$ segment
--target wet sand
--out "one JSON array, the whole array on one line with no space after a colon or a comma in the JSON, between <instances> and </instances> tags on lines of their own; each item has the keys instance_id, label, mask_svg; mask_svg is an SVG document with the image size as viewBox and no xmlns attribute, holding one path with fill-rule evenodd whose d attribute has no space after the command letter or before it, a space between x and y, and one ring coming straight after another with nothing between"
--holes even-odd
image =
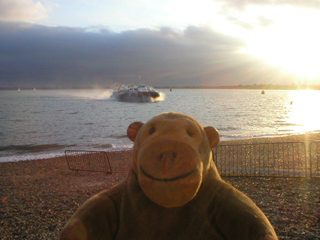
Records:
<instances>
[{"instance_id":1,"label":"wet sand","mask_svg":"<svg viewBox=\"0 0 320 240\"><path fill-rule=\"evenodd\" d=\"M0 206L1 239L56 239L60 231L66 222L79 206L90 197L100 191L111 187L126 177L130 164L130 152L126 152L123 160L118 160L118 164L114 165L114 173L110 175L93 172L78 172L69 170L65 157L61 157L49 159L14 162L0 163ZM294 179L278 178L223 178L248 195L265 213L274 227L280 239L320 239L320 179L312 179L298 178ZM320 140L320 134L311 134L287 137L267 138L231 141L234 143L248 143L267 142L300 141L308 143L313 140ZM221 142L225 144L231 142Z\"/></svg>"}]
</instances>

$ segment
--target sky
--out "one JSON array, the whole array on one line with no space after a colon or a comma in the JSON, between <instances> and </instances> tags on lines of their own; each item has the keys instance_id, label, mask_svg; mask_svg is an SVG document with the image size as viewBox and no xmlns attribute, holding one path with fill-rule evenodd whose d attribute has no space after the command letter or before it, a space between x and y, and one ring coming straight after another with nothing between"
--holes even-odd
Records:
<instances>
[{"instance_id":1,"label":"sky","mask_svg":"<svg viewBox=\"0 0 320 240\"><path fill-rule=\"evenodd\" d=\"M320 85L320 0L132 0L4 0L0 0L0 88L99 88L110 87L117 83L145 83L155 87L164 86L213 86L267 84L301 84Z\"/></svg>"}]
</instances>

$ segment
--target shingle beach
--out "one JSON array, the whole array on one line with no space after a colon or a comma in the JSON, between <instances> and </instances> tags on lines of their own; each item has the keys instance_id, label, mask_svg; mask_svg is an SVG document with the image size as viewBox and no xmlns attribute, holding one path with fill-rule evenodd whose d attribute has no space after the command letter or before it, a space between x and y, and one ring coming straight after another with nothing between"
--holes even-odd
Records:
<instances>
[{"instance_id":1,"label":"shingle beach","mask_svg":"<svg viewBox=\"0 0 320 240\"><path fill-rule=\"evenodd\" d=\"M103 173L85 172L78 172L69 170L65 157L60 157L48 159L0 163L0 224L1 228L0 239L56 239L64 224L82 203L90 197L102 190L110 188L126 177L130 164L130 151L127 151L127 155L115 166L113 175L107 175ZM315 179L301 178L267 178L223 177L226 181L245 193L262 209L274 227L280 239L306 239L315 240L320 239L320 178ZM242 143L293 141L302 141L308 143L313 140L320 140L320 134L311 134L287 137L241 140Z\"/></svg>"}]
</instances>

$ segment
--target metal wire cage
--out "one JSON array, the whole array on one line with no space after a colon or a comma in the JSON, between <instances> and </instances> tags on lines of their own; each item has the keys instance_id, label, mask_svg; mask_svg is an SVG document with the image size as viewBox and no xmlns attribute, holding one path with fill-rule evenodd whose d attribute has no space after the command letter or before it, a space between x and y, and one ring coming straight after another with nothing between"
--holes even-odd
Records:
<instances>
[{"instance_id":1,"label":"metal wire cage","mask_svg":"<svg viewBox=\"0 0 320 240\"><path fill-rule=\"evenodd\" d=\"M83 171L99 172L103 172L107 174L112 174L112 169L110 163L109 158L107 153L103 151L93 151L71 150L66 150L65 153L66 159L70 170Z\"/></svg>"}]
</instances>

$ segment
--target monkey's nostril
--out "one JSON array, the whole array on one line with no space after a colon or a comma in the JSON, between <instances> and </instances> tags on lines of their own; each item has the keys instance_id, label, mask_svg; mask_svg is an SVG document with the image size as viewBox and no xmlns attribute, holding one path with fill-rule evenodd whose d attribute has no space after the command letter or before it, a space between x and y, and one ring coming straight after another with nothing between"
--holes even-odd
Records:
<instances>
[{"instance_id":1,"label":"monkey's nostril","mask_svg":"<svg viewBox=\"0 0 320 240\"><path fill-rule=\"evenodd\" d=\"M177 158L178 153L176 152L162 152L164 153L159 153L158 158L159 161L175 161Z\"/></svg>"}]
</instances>

